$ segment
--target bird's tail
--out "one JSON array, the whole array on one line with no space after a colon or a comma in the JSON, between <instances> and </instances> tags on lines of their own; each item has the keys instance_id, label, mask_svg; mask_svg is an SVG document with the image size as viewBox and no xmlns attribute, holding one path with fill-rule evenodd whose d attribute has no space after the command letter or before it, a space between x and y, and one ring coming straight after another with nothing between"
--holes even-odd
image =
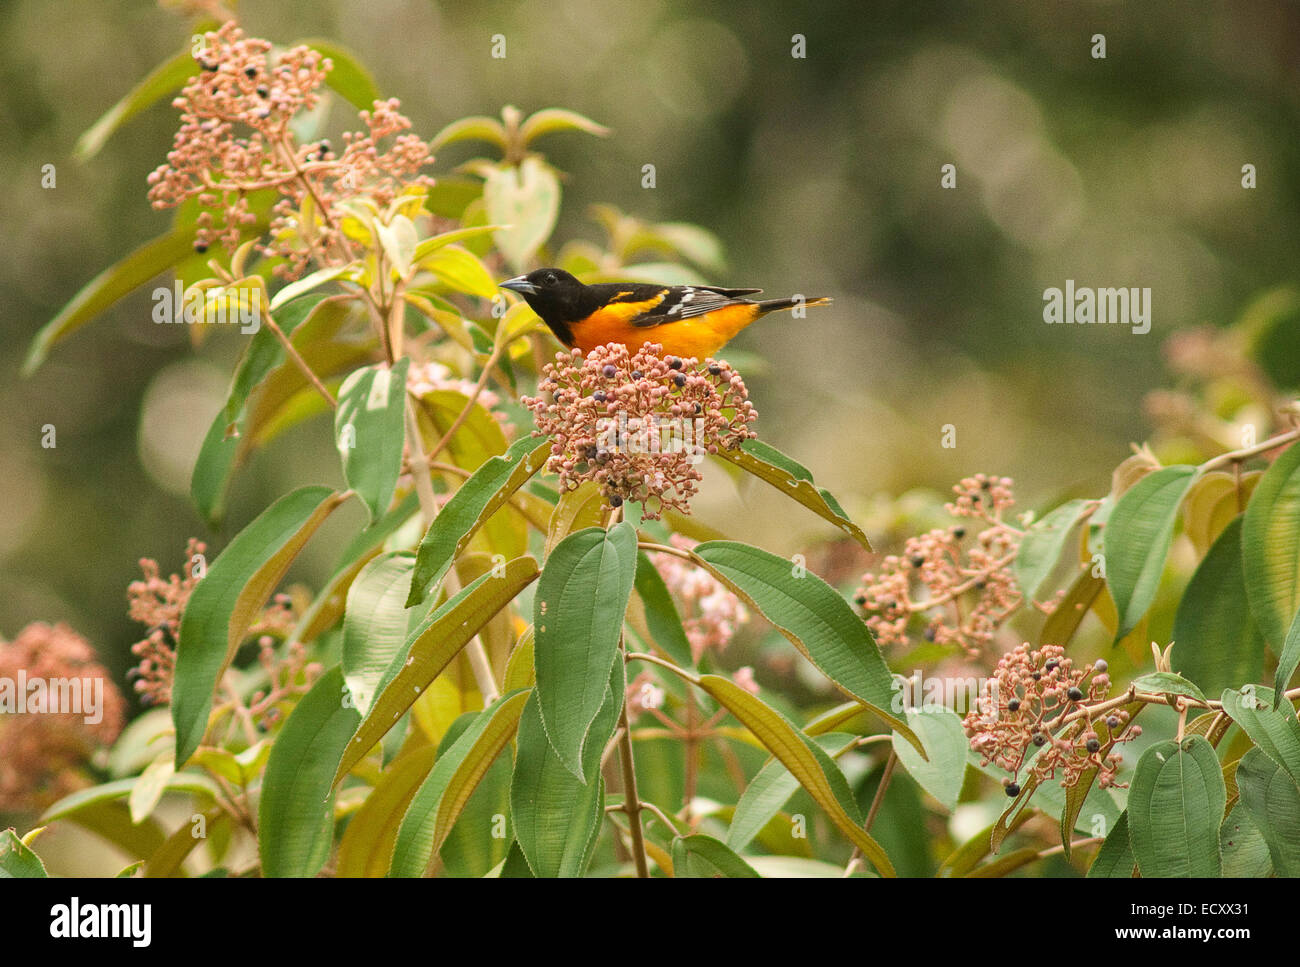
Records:
<instances>
[{"instance_id":1,"label":"bird's tail","mask_svg":"<svg viewBox=\"0 0 1300 967\"><path fill-rule=\"evenodd\" d=\"M829 305L833 302L830 297L807 297L798 296L788 299L761 301L757 303L760 315L772 312L792 309L800 306L805 307L815 307Z\"/></svg>"}]
</instances>

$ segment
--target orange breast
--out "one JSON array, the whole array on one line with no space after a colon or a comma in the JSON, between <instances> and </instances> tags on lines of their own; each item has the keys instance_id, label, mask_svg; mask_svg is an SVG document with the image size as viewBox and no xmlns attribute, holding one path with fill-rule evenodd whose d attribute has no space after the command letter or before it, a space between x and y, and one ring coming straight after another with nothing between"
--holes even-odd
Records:
<instances>
[{"instance_id":1,"label":"orange breast","mask_svg":"<svg viewBox=\"0 0 1300 967\"><path fill-rule=\"evenodd\" d=\"M650 327L632 326L631 321L662 300L657 299L647 303L615 303L603 308L582 322L570 325L577 346L586 354L598 346L613 342L623 343L634 352L646 343L662 344L664 354L703 359L714 354L759 315L757 306L743 303L723 307L704 315Z\"/></svg>"}]
</instances>

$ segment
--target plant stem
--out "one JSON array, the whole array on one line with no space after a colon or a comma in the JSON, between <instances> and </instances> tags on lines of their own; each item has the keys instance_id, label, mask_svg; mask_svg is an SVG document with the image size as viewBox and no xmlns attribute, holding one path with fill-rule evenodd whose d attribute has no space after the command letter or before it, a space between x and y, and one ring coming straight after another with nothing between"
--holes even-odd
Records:
<instances>
[{"instance_id":1,"label":"plant stem","mask_svg":"<svg viewBox=\"0 0 1300 967\"><path fill-rule=\"evenodd\" d=\"M337 408L337 401L294 346L288 337L274 320L269 310L264 307L262 314L263 321L270 328L281 343L289 357L305 376L309 382L326 401L332 409Z\"/></svg>"},{"instance_id":2,"label":"plant stem","mask_svg":"<svg viewBox=\"0 0 1300 967\"><path fill-rule=\"evenodd\" d=\"M648 878L649 874L641 818L642 805L638 796L629 717L627 709L626 694L620 714L620 726L623 733L620 746L620 756L625 797L624 810L628 816L631 833L632 850L638 878ZM624 676L626 681L626 663L624 669Z\"/></svg>"}]
</instances>

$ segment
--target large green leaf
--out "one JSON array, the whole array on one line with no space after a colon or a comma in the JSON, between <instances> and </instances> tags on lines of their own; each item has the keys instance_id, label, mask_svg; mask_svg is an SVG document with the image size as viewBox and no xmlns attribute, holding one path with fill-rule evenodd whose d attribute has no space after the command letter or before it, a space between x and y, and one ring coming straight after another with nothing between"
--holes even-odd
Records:
<instances>
[{"instance_id":1,"label":"large green leaf","mask_svg":"<svg viewBox=\"0 0 1300 967\"><path fill-rule=\"evenodd\" d=\"M490 571L471 583L437 609L414 630L400 651L394 656L379 685L372 706L360 724L335 774L335 782L343 778L397 722L406 711L481 628L538 576L537 562L529 556L507 562L501 574Z\"/></svg>"},{"instance_id":2,"label":"large green leaf","mask_svg":"<svg viewBox=\"0 0 1300 967\"><path fill-rule=\"evenodd\" d=\"M335 441L341 457L344 477L369 510L371 523L378 520L389 508L400 472L405 439L406 377L410 359L405 356L391 368L381 363L355 371L342 384L335 413Z\"/></svg>"},{"instance_id":3,"label":"large green leaf","mask_svg":"<svg viewBox=\"0 0 1300 967\"><path fill-rule=\"evenodd\" d=\"M136 115L166 97L180 90L199 69L191 52L187 50L157 65L150 73L116 103L79 137L73 155L80 161L88 161L96 155L114 132Z\"/></svg>"},{"instance_id":4,"label":"large green leaf","mask_svg":"<svg viewBox=\"0 0 1300 967\"><path fill-rule=\"evenodd\" d=\"M568 536L556 546L545 563L534 600L536 688L541 715L548 738L564 766L586 783L583 750L593 724L604 704L609 671L614 660L635 575L637 552L637 530L626 520L607 531L592 527Z\"/></svg>"},{"instance_id":5,"label":"large green leaf","mask_svg":"<svg viewBox=\"0 0 1300 967\"><path fill-rule=\"evenodd\" d=\"M1028 528L1021 542L1013 567L1017 582L1027 598L1034 599L1061 559L1082 510L1089 501L1075 498L1056 508Z\"/></svg>"},{"instance_id":6,"label":"large green leaf","mask_svg":"<svg viewBox=\"0 0 1300 967\"><path fill-rule=\"evenodd\" d=\"M524 690L507 694L475 716L474 720L446 751L440 754L432 770L413 798L405 814L396 841L390 873L395 876L421 876L427 868L433 855L438 852L457 818L479 782L500 752L514 735L530 691Z\"/></svg>"},{"instance_id":7,"label":"large green leaf","mask_svg":"<svg viewBox=\"0 0 1300 967\"><path fill-rule=\"evenodd\" d=\"M1247 592L1253 616L1266 640L1280 654L1289 629L1300 607L1300 445L1292 445L1267 469L1254 492L1246 511L1242 534L1242 548Z\"/></svg>"},{"instance_id":8,"label":"large green leaf","mask_svg":"<svg viewBox=\"0 0 1300 967\"><path fill-rule=\"evenodd\" d=\"M921 709L907 711L907 721L925 748L928 760L924 758L900 735L895 733L892 738L893 749L902 765L913 778L950 813L955 809L963 782L969 744L960 717L946 706L928 706Z\"/></svg>"},{"instance_id":9,"label":"large green leaf","mask_svg":"<svg viewBox=\"0 0 1300 967\"><path fill-rule=\"evenodd\" d=\"M541 878L583 876L605 813L602 783L581 781L562 763L546 736L537 696L533 693L526 704L518 727L517 748L510 794L511 813L517 842L533 874ZM616 655L603 705L594 721L582 754L584 775L597 776L603 752L617 726L624 699L625 677L621 653Z\"/></svg>"},{"instance_id":10,"label":"large green leaf","mask_svg":"<svg viewBox=\"0 0 1300 967\"><path fill-rule=\"evenodd\" d=\"M1275 695L1284 695L1288 685L1296 669L1300 664L1300 610L1296 614L1291 624L1280 655L1274 681L1274 689Z\"/></svg>"},{"instance_id":11,"label":"large green leaf","mask_svg":"<svg viewBox=\"0 0 1300 967\"><path fill-rule=\"evenodd\" d=\"M1294 778L1258 748L1248 751L1239 762L1235 777L1242 804L1266 844L1272 867L1279 877L1300 877L1300 788Z\"/></svg>"},{"instance_id":12,"label":"large green leaf","mask_svg":"<svg viewBox=\"0 0 1300 967\"><path fill-rule=\"evenodd\" d=\"M511 446L505 455L487 460L472 474L443 507L421 540L407 600L407 608L423 602L434 585L439 581L482 523L511 498L543 465L542 451L550 446L550 439L523 438Z\"/></svg>"},{"instance_id":13,"label":"large green leaf","mask_svg":"<svg viewBox=\"0 0 1300 967\"><path fill-rule=\"evenodd\" d=\"M356 708L363 716L368 712L377 689L394 657L402 648L421 616L417 610L404 608L404 600L414 562L410 552L389 552L375 557L362 568L349 588L343 628L342 669Z\"/></svg>"},{"instance_id":14,"label":"large green leaf","mask_svg":"<svg viewBox=\"0 0 1300 967\"><path fill-rule=\"evenodd\" d=\"M342 670L337 666L324 673L296 706L275 739L265 770L260 797L258 839L264 877L315 877L328 858L333 840L333 771L361 718L348 699Z\"/></svg>"},{"instance_id":15,"label":"large green leaf","mask_svg":"<svg viewBox=\"0 0 1300 967\"><path fill-rule=\"evenodd\" d=\"M311 535L345 498L326 487L303 487L281 498L238 534L210 567L191 595L182 618L172 693L172 716L176 729L176 764L178 768L186 762L198 746L206 730L214 692L223 673L253 621Z\"/></svg>"},{"instance_id":16,"label":"large green leaf","mask_svg":"<svg viewBox=\"0 0 1300 967\"><path fill-rule=\"evenodd\" d=\"M865 533L850 520L838 502L826 489L817 487L809 470L773 447L756 439L744 441L739 449L720 450L719 456L771 485L826 520L834 524L869 551L872 549Z\"/></svg>"},{"instance_id":17,"label":"large green leaf","mask_svg":"<svg viewBox=\"0 0 1300 967\"><path fill-rule=\"evenodd\" d=\"M1128 826L1128 811L1122 813L1103 843L1086 874L1087 878L1108 878L1131 879L1134 875L1135 860L1133 854Z\"/></svg>"},{"instance_id":18,"label":"large green leaf","mask_svg":"<svg viewBox=\"0 0 1300 967\"><path fill-rule=\"evenodd\" d=\"M485 174L483 197L488 219L492 223L510 227L499 229L494 236L496 247L517 271L521 271L540 246L546 242L555 226L559 211L561 189L556 173L537 156L528 156L517 167L505 164L488 168Z\"/></svg>"},{"instance_id":19,"label":"large green leaf","mask_svg":"<svg viewBox=\"0 0 1300 967\"><path fill-rule=\"evenodd\" d=\"M1184 592L1176 614L1173 632L1174 658L1181 674L1212 694L1219 694L1223 689L1258 680L1263 671L1265 646L1263 637L1248 605L1241 549L1242 517L1237 517L1228 524L1201 562Z\"/></svg>"},{"instance_id":20,"label":"large green leaf","mask_svg":"<svg viewBox=\"0 0 1300 967\"><path fill-rule=\"evenodd\" d=\"M1173 466L1160 469L1143 477L1120 497L1106 524L1104 535L1106 578L1120 618L1115 640L1121 639L1138 624L1154 600L1172 540L1181 500L1196 478L1197 468L1189 466Z\"/></svg>"},{"instance_id":21,"label":"large green leaf","mask_svg":"<svg viewBox=\"0 0 1300 967\"><path fill-rule=\"evenodd\" d=\"M714 541L700 544L693 551L721 581L760 612L837 685L875 711L920 751L920 743L906 721L891 711L896 694L892 676L869 630L840 594L818 576L770 552L734 541Z\"/></svg>"},{"instance_id":22,"label":"large green leaf","mask_svg":"<svg viewBox=\"0 0 1300 967\"><path fill-rule=\"evenodd\" d=\"M1163 741L1150 746L1138 761L1130 790L1127 813L1132 851L1143 877L1217 877L1221 875L1219 828L1224 816L1226 791L1219 762L1212 746L1202 736L1194 735L1180 741Z\"/></svg>"},{"instance_id":23,"label":"large green leaf","mask_svg":"<svg viewBox=\"0 0 1300 967\"><path fill-rule=\"evenodd\" d=\"M1294 781L1300 784L1300 728L1293 707L1284 699L1277 710L1273 708L1274 696L1272 689L1260 686L1246 686L1240 691L1228 689L1222 693L1222 710L1242 729L1258 748L1289 774Z\"/></svg>"},{"instance_id":24,"label":"large green leaf","mask_svg":"<svg viewBox=\"0 0 1300 967\"><path fill-rule=\"evenodd\" d=\"M1243 805L1239 802L1231 808L1220 829L1220 849L1222 857L1222 874L1224 878L1262 878L1273 874L1273 866L1267 842L1252 818Z\"/></svg>"}]
</instances>

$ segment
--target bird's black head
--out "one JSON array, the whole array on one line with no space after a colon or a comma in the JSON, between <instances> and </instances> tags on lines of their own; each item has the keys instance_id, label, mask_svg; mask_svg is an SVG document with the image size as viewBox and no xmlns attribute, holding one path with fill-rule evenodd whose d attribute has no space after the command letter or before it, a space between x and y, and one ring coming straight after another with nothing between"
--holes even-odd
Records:
<instances>
[{"instance_id":1,"label":"bird's black head","mask_svg":"<svg viewBox=\"0 0 1300 967\"><path fill-rule=\"evenodd\" d=\"M568 272L557 268L543 268L503 282L500 286L520 294L562 342L569 346L573 344L569 324L585 318L595 308L585 285Z\"/></svg>"}]
</instances>

